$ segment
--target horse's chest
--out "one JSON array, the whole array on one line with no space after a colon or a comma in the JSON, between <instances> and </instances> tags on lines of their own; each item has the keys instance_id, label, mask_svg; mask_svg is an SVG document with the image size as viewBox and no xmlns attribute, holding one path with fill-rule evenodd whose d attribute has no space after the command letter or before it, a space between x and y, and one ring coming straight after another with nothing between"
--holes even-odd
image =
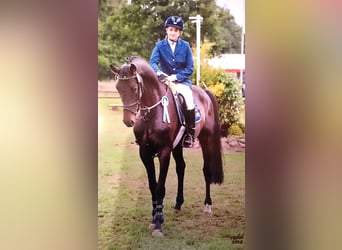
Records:
<instances>
[{"instance_id":1,"label":"horse's chest","mask_svg":"<svg viewBox=\"0 0 342 250\"><path fill-rule=\"evenodd\" d=\"M154 124L149 124L148 122L144 122L143 124L134 127L134 132L136 139L137 143L140 145L154 145L158 144L159 145L167 143L169 143L170 132L170 128L166 126L162 126L162 125L157 126Z\"/></svg>"}]
</instances>

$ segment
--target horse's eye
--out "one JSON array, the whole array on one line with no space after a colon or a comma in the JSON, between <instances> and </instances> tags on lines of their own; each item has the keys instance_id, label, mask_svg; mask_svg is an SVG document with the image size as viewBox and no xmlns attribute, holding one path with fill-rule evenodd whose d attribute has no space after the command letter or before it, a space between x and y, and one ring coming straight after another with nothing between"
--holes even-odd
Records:
<instances>
[{"instance_id":1,"label":"horse's eye","mask_svg":"<svg viewBox=\"0 0 342 250\"><path fill-rule=\"evenodd\" d=\"M132 91L136 92L137 90L137 86L132 86L131 89Z\"/></svg>"}]
</instances>

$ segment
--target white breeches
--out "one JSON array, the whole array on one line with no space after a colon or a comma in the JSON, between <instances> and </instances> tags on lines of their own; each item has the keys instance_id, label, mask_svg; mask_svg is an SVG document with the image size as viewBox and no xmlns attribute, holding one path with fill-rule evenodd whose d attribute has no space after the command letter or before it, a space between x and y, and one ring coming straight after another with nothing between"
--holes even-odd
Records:
<instances>
[{"instance_id":1,"label":"white breeches","mask_svg":"<svg viewBox=\"0 0 342 250\"><path fill-rule=\"evenodd\" d=\"M195 108L193 96L191 88L183 84L178 83L177 85L176 83L177 92L179 92L184 97L187 107L188 110L191 110Z\"/></svg>"}]
</instances>

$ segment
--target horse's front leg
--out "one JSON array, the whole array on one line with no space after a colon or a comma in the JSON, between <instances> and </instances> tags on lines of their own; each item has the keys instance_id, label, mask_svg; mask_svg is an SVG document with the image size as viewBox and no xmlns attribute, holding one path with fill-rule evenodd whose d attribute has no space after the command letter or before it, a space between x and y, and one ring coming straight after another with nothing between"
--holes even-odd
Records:
<instances>
[{"instance_id":1,"label":"horse's front leg","mask_svg":"<svg viewBox=\"0 0 342 250\"><path fill-rule=\"evenodd\" d=\"M163 200L165 196L165 184L169 166L171 151L171 149L163 149L165 150L161 150L158 154L158 156L160 167L160 169L158 181L155 192L156 196L157 203L154 217L155 227L152 233L153 236L163 236L162 230L162 226L161 226L164 221L163 210Z\"/></svg>"},{"instance_id":2,"label":"horse's front leg","mask_svg":"<svg viewBox=\"0 0 342 250\"><path fill-rule=\"evenodd\" d=\"M156 193L155 194L157 184L156 179L155 170L154 157L153 153L149 147L145 147L141 146L139 150L140 157L145 167L148 178L149 187L152 199L152 219L151 223L149 227L154 230L155 224L154 217L156 213L156 208L157 204Z\"/></svg>"},{"instance_id":3,"label":"horse's front leg","mask_svg":"<svg viewBox=\"0 0 342 250\"><path fill-rule=\"evenodd\" d=\"M179 143L172 153L173 153L173 158L175 159L176 165L176 171L178 179L178 185L176 201L175 207L175 211L180 211L181 209L181 207L184 201L183 189L184 183L184 179L185 167L186 165L183 156L183 151L181 143Z\"/></svg>"}]
</instances>

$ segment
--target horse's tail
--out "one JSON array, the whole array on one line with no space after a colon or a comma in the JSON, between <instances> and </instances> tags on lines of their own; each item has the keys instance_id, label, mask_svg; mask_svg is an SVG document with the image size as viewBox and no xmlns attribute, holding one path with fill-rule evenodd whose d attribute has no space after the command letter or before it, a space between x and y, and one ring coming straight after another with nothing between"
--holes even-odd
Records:
<instances>
[{"instance_id":1,"label":"horse's tail","mask_svg":"<svg viewBox=\"0 0 342 250\"><path fill-rule=\"evenodd\" d=\"M210 98L213 106L214 112L214 125L210 140L210 142L212 149L210 157L209 167L210 169L210 183L220 184L223 183L224 176L223 169L222 157L221 136L221 130L219 116L219 109L217 101L215 97L209 90L205 90L205 91Z\"/></svg>"}]
</instances>

